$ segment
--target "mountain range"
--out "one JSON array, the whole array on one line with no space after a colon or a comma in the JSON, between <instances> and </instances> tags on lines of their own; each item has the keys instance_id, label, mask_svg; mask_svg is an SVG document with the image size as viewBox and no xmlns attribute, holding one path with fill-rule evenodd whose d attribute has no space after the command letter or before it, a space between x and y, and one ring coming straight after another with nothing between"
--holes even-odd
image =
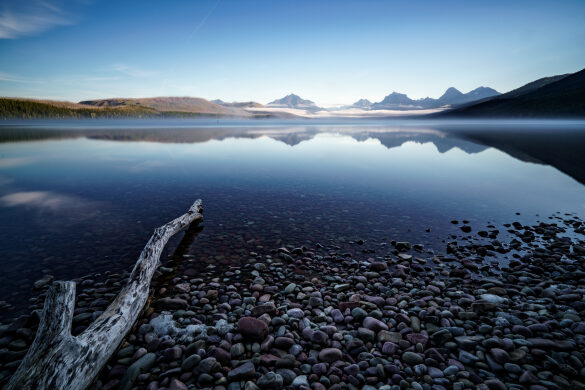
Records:
<instances>
[{"instance_id":1,"label":"mountain range","mask_svg":"<svg viewBox=\"0 0 585 390\"><path fill-rule=\"evenodd\" d=\"M370 100L366 99L361 99L359 100L351 105L352 106L347 106L347 108L367 109L370 109L373 103Z\"/></svg>"},{"instance_id":2,"label":"mountain range","mask_svg":"<svg viewBox=\"0 0 585 390\"><path fill-rule=\"evenodd\" d=\"M218 99L211 101L202 98L186 97L121 98L86 100L77 103L58 101L17 98L0 98L0 119L63 118L144 118L201 117L262 118L361 117L383 117L396 114L384 110L401 111L407 115L428 114L424 110L432 109L438 111L428 117L585 117L585 69L575 73L542 78L503 94L491 88L480 87L464 94L455 88L449 88L438 98L411 99L405 94L393 92L385 97L382 101L374 103L366 99L361 99L351 105L335 109L325 109L318 106L312 101L304 99L295 94L291 94L264 105L253 101L228 103Z\"/></svg>"},{"instance_id":3,"label":"mountain range","mask_svg":"<svg viewBox=\"0 0 585 390\"><path fill-rule=\"evenodd\" d=\"M405 94L393 92L385 97L382 101L374 103L367 99L361 99L349 106L342 106L338 110L352 109L369 110L412 110L431 109L459 105L499 95L501 94L494 89L482 86L464 94L453 87L448 88L442 96L437 99L427 98L415 100L411 99ZM297 95L290 94L286 96L268 103L267 107L276 108L288 108L304 110L311 112L315 112L327 109L318 106L312 101L303 99ZM334 109L329 109L329 111L337 111Z\"/></svg>"},{"instance_id":4,"label":"mountain range","mask_svg":"<svg viewBox=\"0 0 585 390\"><path fill-rule=\"evenodd\" d=\"M482 117L486 118L495 117L585 117L585 69L572 74L542 78L504 94L492 98L484 99L478 102L461 106L435 115L439 117Z\"/></svg>"},{"instance_id":5,"label":"mountain range","mask_svg":"<svg viewBox=\"0 0 585 390\"><path fill-rule=\"evenodd\" d=\"M494 89L482 86L471 91L465 94L453 87L448 88L440 98L436 99L429 97L415 100L411 99L405 94L394 92L387 96L380 102L371 104L369 109L374 110L402 110L431 109L459 105L499 95L501 94ZM355 105L363 101L363 99L353 104Z\"/></svg>"},{"instance_id":6,"label":"mountain range","mask_svg":"<svg viewBox=\"0 0 585 390\"><path fill-rule=\"evenodd\" d=\"M290 94L280 99L277 99L267 104L268 107L279 108L290 108L306 110L312 112L319 111L323 109L317 106L313 101L303 99L297 95L293 94Z\"/></svg>"},{"instance_id":7,"label":"mountain range","mask_svg":"<svg viewBox=\"0 0 585 390\"><path fill-rule=\"evenodd\" d=\"M89 100L79 102L80 105L99 107L109 107L109 108L129 106L140 107L145 107L160 112L165 112L206 113L214 115L237 116L242 116L248 113L233 107L227 107L223 105L216 104L205 99L189 97L156 97L154 98L126 99L111 99Z\"/></svg>"}]
</instances>

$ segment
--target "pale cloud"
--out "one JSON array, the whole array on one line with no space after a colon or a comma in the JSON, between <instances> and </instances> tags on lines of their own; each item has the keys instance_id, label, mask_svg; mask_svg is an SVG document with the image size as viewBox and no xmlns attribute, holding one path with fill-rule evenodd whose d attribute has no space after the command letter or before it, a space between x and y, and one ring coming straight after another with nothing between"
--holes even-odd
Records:
<instances>
[{"instance_id":1,"label":"pale cloud","mask_svg":"<svg viewBox=\"0 0 585 390\"><path fill-rule=\"evenodd\" d=\"M22 157L17 157L13 158L0 158L0 169L3 168L13 167L20 166L28 165L36 161L36 158Z\"/></svg>"},{"instance_id":2,"label":"pale cloud","mask_svg":"<svg viewBox=\"0 0 585 390\"><path fill-rule=\"evenodd\" d=\"M13 74L0 71L0 82L4 82L25 83L39 84L41 81L37 80L29 79Z\"/></svg>"},{"instance_id":3,"label":"pale cloud","mask_svg":"<svg viewBox=\"0 0 585 390\"><path fill-rule=\"evenodd\" d=\"M51 191L24 191L11 193L0 197L0 205L7 207L25 207L34 209L42 213L54 213L62 216L73 217L76 219L85 219L96 216L104 206L101 202L89 200L80 197L62 194Z\"/></svg>"},{"instance_id":4,"label":"pale cloud","mask_svg":"<svg viewBox=\"0 0 585 390\"><path fill-rule=\"evenodd\" d=\"M117 64L113 66L114 70L123 74L129 76L136 78L147 78L156 75L156 72L149 70L142 69L124 64Z\"/></svg>"},{"instance_id":5,"label":"pale cloud","mask_svg":"<svg viewBox=\"0 0 585 390\"><path fill-rule=\"evenodd\" d=\"M14 75L8 73L2 72L0 72L0 81L20 81L18 77Z\"/></svg>"},{"instance_id":6,"label":"pale cloud","mask_svg":"<svg viewBox=\"0 0 585 390\"><path fill-rule=\"evenodd\" d=\"M0 201L5 207L28 206L37 207L41 209L55 211L61 208L65 208L72 203L79 203L76 198L47 191L30 191L28 192L17 192L0 197Z\"/></svg>"},{"instance_id":7,"label":"pale cloud","mask_svg":"<svg viewBox=\"0 0 585 390\"><path fill-rule=\"evenodd\" d=\"M0 39L13 39L25 36L33 35L50 29L57 26L70 25L74 23L73 17L59 6L48 1L36 0L31 1L5 1L0 10Z\"/></svg>"},{"instance_id":8,"label":"pale cloud","mask_svg":"<svg viewBox=\"0 0 585 390\"><path fill-rule=\"evenodd\" d=\"M116 81L120 80L120 77L103 76L89 77L80 76L78 81L93 82L112 81Z\"/></svg>"}]
</instances>

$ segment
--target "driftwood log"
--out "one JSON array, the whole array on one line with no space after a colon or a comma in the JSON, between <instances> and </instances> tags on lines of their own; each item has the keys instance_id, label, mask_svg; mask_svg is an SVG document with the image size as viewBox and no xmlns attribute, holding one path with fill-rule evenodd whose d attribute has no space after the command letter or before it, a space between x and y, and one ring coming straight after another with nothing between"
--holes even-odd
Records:
<instances>
[{"instance_id":1,"label":"driftwood log","mask_svg":"<svg viewBox=\"0 0 585 390\"><path fill-rule=\"evenodd\" d=\"M75 302L75 282L55 282L49 290L35 339L24 359L5 389L62 389L81 390L87 388L92 382L134 324L148 299L150 283L154 273L160 264L160 257L163 249L170 237L195 221L202 220L202 201L197 199L187 213L161 227L157 228L143 250L130 276L128 283L100 317L78 336L71 336L71 327Z\"/></svg>"}]
</instances>

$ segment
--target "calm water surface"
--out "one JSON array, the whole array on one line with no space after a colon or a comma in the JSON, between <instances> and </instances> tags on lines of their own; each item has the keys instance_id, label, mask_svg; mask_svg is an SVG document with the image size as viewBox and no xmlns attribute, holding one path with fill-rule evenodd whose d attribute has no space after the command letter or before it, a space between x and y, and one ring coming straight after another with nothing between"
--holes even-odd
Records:
<instances>
[{"instance_id":1,"label":"calm water surface","mask_svg":"<svg viewBox=\"0 0 585 390\"><path fill-rule=\"evenodd\" d=\"M557 211L585 217L585 186L579 182L582 169L579 150L554 151L554 131L567 130L577 141L568 142L574 149L583 146L583 124L559 125L543 129L533 123L520 130L528 140L532 130L545 139L546 147L525 146L517 139L498 143L481 136L502 126L478 132L452 131L440 125L369 123L285 123L257 122L220 124L204 123L97 122L51 122L44 124L0 125L0 299L14 305L13 309L0 311L0 322L25 311L33 282L48 273L59 279L69 279L106 270L129 270L154 228L185 212L196 197L205 200L204 228L190 251L194 256L226 263L251 252L287 244L336 243L342 247L354 240L406 240L442 250L449 235L462 233L450 220L468 220L476 232L490 223L496 225L517 220L525 224L546 219ZM470 130L471 125L459 124L457 130Z\"/></svg>"}]
</instances>

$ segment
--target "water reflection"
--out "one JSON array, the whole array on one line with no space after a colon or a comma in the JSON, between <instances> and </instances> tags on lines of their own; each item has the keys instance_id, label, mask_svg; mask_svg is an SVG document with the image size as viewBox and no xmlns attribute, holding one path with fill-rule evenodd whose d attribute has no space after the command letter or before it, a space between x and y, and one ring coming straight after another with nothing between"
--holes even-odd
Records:
<instances>
[{"instance_id":1,"label":"water reflection","mask_svg":"<svg viewBox=\"0 0 585 390\"><path fill-rule=\"evenodd\" d=\"M68 122L63 125L0 127L0 264L5 272L0 273L0 299L22 304L8 316L23 310L33 282L47 272L59 279L68 279L106 270L117 271L131 267L154 227L181 213L199 196L205 200L205 228L198 236L193 255L205 261L229 262L247 253L286 244L301 245L306 242L333 242L342 248L353 240L406 240L441 249L449 236L457 237L462 233L448 221L468 219L476 232L489 223L497 225L516 219L527 224L558 211L585 214L585 187L552 166L569 171L577 179L582 169L583 134L570 126L547 131L537 129L536 141L522 142L522 136L530 140L528 128L512 128L518 136L508 130L399 124L335 124L251 122L241 125L222 126L183 124L168 126L129 122L117 126ZM497 131L511 141L491 148ZM557 134L566 134L562 153L556 149ZM169 245L169 255L181 244L179 237Z\"/></svg>"},{"instance_id":2,"label":"water reflection","mask_svg":"<svg viewBox=\"0 0 585 390\"><path fill-rule=\"evenodd\" d=\"M56 122L52 121L42 125L34 124L9 124L0 126L0 143L78 138L127 142L196 143L225 139L230 137L243 138L255 138L266 136L292 146L311 139L321 132L345 134L359 141L370 138L377 139L388 148L398 147L406 142L433 143L441 154L457 147L468 153L478 153L489 147L494 147L522 161L552 165L580 182L585 183L585 131L585 123L576 121L554 122L519 122L503 121L486 123L478 122L438 122L404 121L393 124L372 121L358 124L348 121L337 124L310 124L268 121L246 122L228 122L221 126L211 121L188 122L124 121L120 122L96 121L68 121ZM1 159L0 166L21 162Z\"/></svg>"}]
</instances>

